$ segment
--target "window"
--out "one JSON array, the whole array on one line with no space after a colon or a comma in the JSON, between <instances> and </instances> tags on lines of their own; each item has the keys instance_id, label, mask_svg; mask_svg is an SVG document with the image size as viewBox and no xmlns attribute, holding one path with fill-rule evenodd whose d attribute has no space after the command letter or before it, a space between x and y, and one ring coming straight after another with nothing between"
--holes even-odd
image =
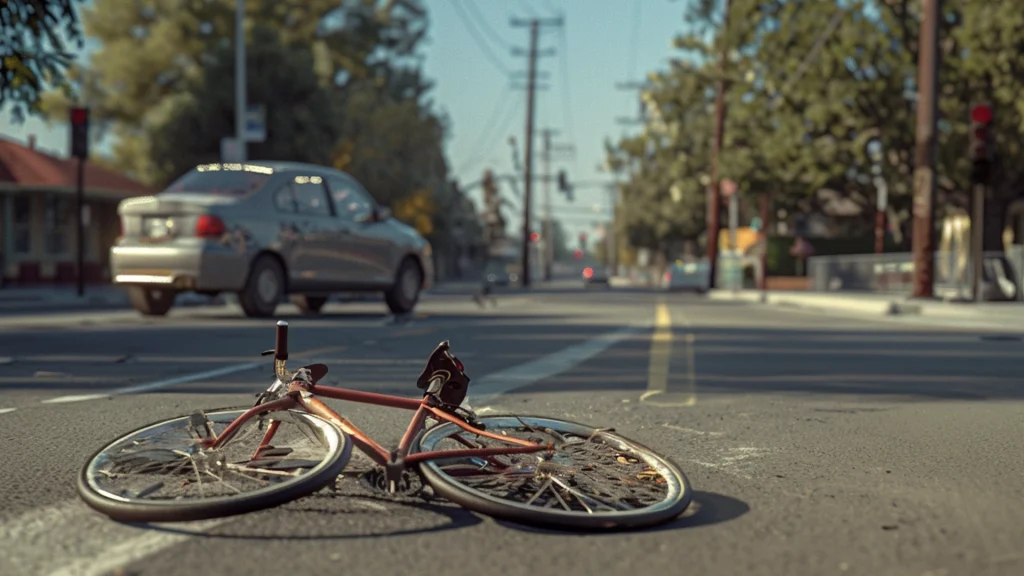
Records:
<instances>
[{"instance_id":1,"label":"window","mask_svg":"<svg viewBox=\"0 0 1024 576\"><path fill-rule=\"evenodd\" d=\"M376 203L368 193L353 179L341 176L329 176L327 181L338 215L344 219L357 222L365 221L371 218Z\"/></svg>"},{"instance_id":2,"label":"window","mask_svg":"<svg viewBox=\"0 0 1024 576\"><path fill-rule=\"evenodd\" d=\"M331 216L332 211L328 204L328 198L321 177L315 177L297 176L291 186L299 213L308 215Z\"/></svg>"},{"instance_id":3,"label":"window","mask_svg":"<svg viewBox=\"0 0 1024 576\"><path fill-rule=\"evenodd\" d=\"M297 208L295 198L291 184L290 183L284 185L274 193L273 199L275 206L279 212L288 213L297 213Z\"/></svg>"},{"instance_id":4,"label":"window","mask_svg":"<svg viewBox=\"0 0 1024 576\"><path fill-rule=\"evenodd\" d=\"M45 218L44 230L46 231L45 244L46 253L52 255L62 255L70 253L69 238L74 221L74 206L71 198L52 194L47 196L45 212Z\"/></svg>"},{"instance_id":5,"label":"window","mask_svg":"<svg viewBox=\"0 0 1024 576\"><path fill-rule=\"evenodd\" d=\"M262 188L273 176L273 170L261 166L221 164L213 164L199 167L180 177L167 188L163 193L190 194L200 194L223 195L237 197L246 197Z\"/></svg>"},{"instance_id":6,"label":"window","mask_svg":"<svg viewBox=\"0 0 1024 576\"><path fill-rule=\"evenodd\" d=\"M13 208L12 213L14 238L13 241L13 252L19 255L27 255L31 253L31 198L26 195L20 194L13 197Z\"/></svg>"}]
</instances>

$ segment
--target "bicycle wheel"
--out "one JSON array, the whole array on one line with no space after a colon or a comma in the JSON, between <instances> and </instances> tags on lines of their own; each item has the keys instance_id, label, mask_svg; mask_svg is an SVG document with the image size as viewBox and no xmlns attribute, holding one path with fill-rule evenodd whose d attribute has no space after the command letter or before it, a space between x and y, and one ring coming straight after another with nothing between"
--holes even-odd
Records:
<instances>
[{"instance_id":1,"label":"bicycle wheel","mask_svg":"<svg viewBox=\"0 0 1024 576\"><path fill-rule=\"evenodd\" d=\"M675 463L636 442L609 431L558 419L521 416L493 416L480 418L488 432L532 440L542 444L555 443L556 451L480 458L434 459L420 464L421 473L439 495L470 509L493 516L530 524L589 529L638 528L671 520L687 508L692 498L692 488L686 476ZM423 431L414 446L420 452L454 449L466 449L467 445L486 447L501 446L501 442L466 432L455 424L445 423Z\"/></svg>"},{"instance_id":2,"label":"bicycle wheel","mask_svg":"<svg viewBox=\"0 0 1024 576\"><path fill-rule=\"evenodd\" d=\"M215 450L201 449L192 415L153 423L117 439L95 453L83 468L78 480L78 493L90 507L114 519L127 522L161 522L190 521L234 515L276 506L312 493L329 483L341 472L351 456L351 443L344 433L328 421L304 412L288 410L256 416L247 421L230 441ZM204 414L213 434L218 434L247 409L216 409ZM271 421L279 422L270 447L256 452Z\"/></svg>"}]
</instances>

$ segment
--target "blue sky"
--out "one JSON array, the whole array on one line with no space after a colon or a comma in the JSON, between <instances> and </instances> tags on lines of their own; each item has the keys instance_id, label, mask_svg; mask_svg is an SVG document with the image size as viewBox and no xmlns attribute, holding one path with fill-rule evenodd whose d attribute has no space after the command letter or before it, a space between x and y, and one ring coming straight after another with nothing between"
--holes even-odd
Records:
<instances>
[{"instance_id":1,"label":"blue sky","mask_svg":"<svg viewBox=\"0 0 1024 576\"><path fill-rule=\"evenodd\" d=\"M431 20L429 42L424 48L426 74L436 82L432 100L451 119L447 152L452 171L464 184L478 180L483 170L489 167L499 174L513 174L512 157L508 136L515 136L523 157L526 91L512 88L513 84L524 85L523 76L511 80L506 72L525 73L528 59L511 54L512 47L528 47L529 29L510 27L510 18L548 17L564 13L564 27L541 31L540 48L555 48L555 55L538 60L538 69L548 74L548 90L538 92L535 111L536 127L559 130L552 140L555 145L574 145L575 158L563 153L551 167L566 170L571 180L584 182L609 181L611 176L597 171L603 160L603 142L637 128L618 125L616 118L638 115L638 93L618 90L615 83L642 80L646 73L664 67L677 52L671 46L672 37L683 30L684 0L426 0ZM593 224L608 219L608 197L604 189L578 187L574 204L553 190L554 213L574 235L584 231L594 235ZM64 156L68 146L66 126L49 126L33 118L20 125L12 125L8 113L0 113L0 135L22 141L34 133L39 147ZM513 231L521 227L520 215L510 210L505 212ZM541 187L537 185L534 206L542 208ZM501 190L518 205L518 200L506 185ZM541 170L539 156L535 156L535 172ZM479 189L470 194L479 203ZM540 148L540 137L535 142L535 151Z\"/></svg>"}]
</instances>

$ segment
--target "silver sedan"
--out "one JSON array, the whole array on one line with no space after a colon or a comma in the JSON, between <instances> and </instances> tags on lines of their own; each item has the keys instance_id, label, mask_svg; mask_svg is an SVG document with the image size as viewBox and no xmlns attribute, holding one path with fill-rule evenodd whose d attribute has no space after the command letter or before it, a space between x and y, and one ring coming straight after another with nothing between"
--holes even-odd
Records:
<instances>
[{"instance_id":1,"label":"silver sedan","mask_svg":"<svg viewBox=\"0 0 1024 576\"><path fill-rule=\"evenodd\" d=\"M176 295L187 290L212 296L224 292L236 293L246 316L269 317L287 294L305 313L318 313L333 292L383 292L387 305L396 314L413 311L421 291L431 287L434 273L430 245L417 231L395 219L352 176L337 170L300 163L256 162L245 164L213 164L198 166L155 196L127 199L118 207L123 233L110 251L113 281L126 288L134 308L146 315L165 315L173 305Z\"/></svg>"}]
</instances>

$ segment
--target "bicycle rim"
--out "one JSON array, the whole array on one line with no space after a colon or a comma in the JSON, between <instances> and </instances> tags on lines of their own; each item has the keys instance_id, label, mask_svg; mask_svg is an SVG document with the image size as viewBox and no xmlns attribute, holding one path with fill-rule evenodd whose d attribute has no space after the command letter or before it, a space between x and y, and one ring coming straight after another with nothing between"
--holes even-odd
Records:
<instances>
[{"instance_id":1,"label":"bicycle rim","mask_svg":"<svg viewBox=\"0 0 1024 576\"><path fill-rule=\"evenodd\" d=\"M488 431L530 438L542 443L552 440L566 443L552 455L545 456L541 453L498 457L489 461L477 458L439 459L420 463L420 470L439 495L468 508L493 516L530 524L582 529L638 528L658 524L675 518L687 508L692 498L692 487L682 470L669 459L636 442L615 433L568 421L542 417L514 416L490 416L481 419ZM424 431L416 442L416 450L422 452L468 447L451 441L455 436L475 444L482 438L465 432L455 424L445 423ZM486 441L491 447L499 443Z\"/></svg>"},{"instance_id":2,"label":"bicycle rim","mask_svg":"<svg viewBox=\"0 0 1024 576\"><path fill-rule=\"evenodd\" d=\"M159 522L190 521L233 515L273 507L309 494L331 482L342 470L351 456L351 443L344 433L328 421L304 412L289 410L270 413L252 418L234 438L216 451L201 450L187 431L190 415L156 422L114 440L96 452L83 467L78 479L78 493L88 505L114 519L129 522ZM250 441L257 447L268 420L281 422L272 444L276 450L255 460L243 441ZM247 409L215 409L205 414L215 433L219 433ZM311 449L283 444L293 437L306 437L315 447ZM252 491L244 491L238 486L253 487Z\"/></svg>"}]
</instances>

